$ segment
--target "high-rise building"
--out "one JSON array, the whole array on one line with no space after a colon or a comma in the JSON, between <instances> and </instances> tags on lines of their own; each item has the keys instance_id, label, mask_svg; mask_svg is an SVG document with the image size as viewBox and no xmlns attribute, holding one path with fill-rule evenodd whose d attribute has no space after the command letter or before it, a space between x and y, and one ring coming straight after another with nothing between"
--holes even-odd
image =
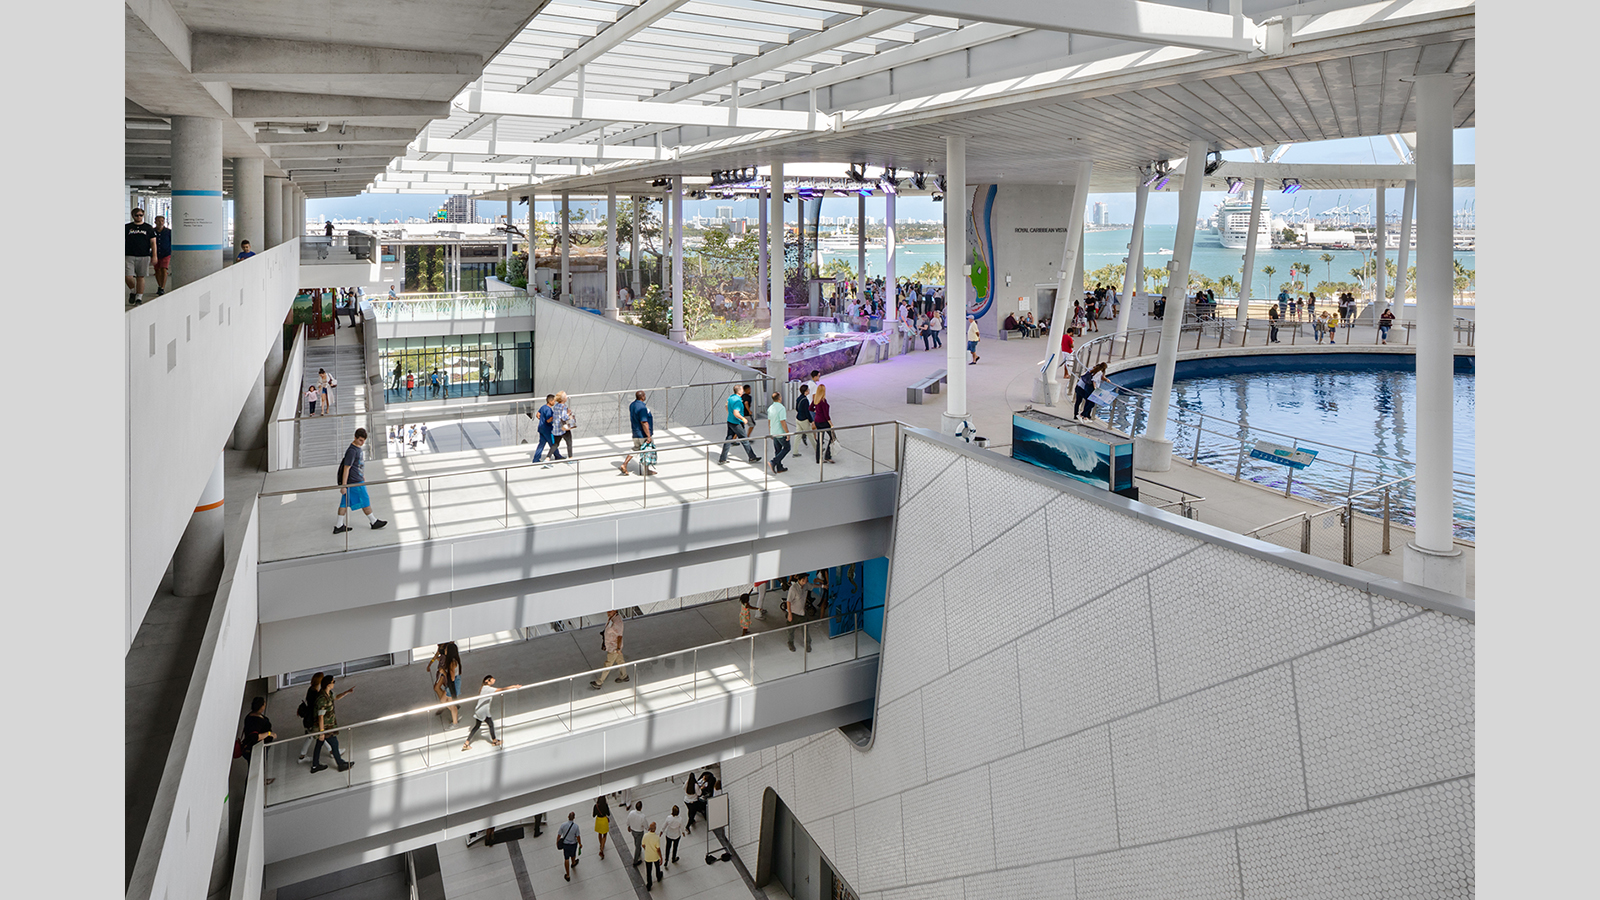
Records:
<instances>
[{"instance_id":1,"label":"high-rise building","mask_svg":"<svg viewBox=\"0 0 1600 900\"><path fill-rule=\"evenodd\" d=\"M449 195L446 200L444 208L447 223L470 224L477 223L476 205L472 195Z\"/></svg>"},{"instance_id":2,"label":"high-rise building","mask_svg":"<svg viewBox=\"0 0 1600 900\"><path fill-rule=\"evenodd\" d=\"M732 219L733 215L733 206L716 206L716 218L726 223Z\"/></svg>"},{"instance_id":3,"label":"high-rise building","mask_svg":"<svg viewBox=\"0 0 1600 900\"><path fill-rule=\"evenodd\" d=\"M1094 224L1102 226L1109 224L1109 211L1108 204L1102 201L1096 201L1093 206L1093 220Z\"/></svg>"}]
</instances>

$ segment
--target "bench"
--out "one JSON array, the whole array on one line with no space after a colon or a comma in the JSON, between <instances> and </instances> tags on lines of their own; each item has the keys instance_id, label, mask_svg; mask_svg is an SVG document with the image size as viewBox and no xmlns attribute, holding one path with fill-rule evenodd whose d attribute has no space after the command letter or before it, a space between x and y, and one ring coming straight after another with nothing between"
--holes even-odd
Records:
<instances>
[{"instance_id":1,"label":"bench","mask_svg":"<svg viewBox=\"0 0 1600 900\"><path fill-rule=\"evenodd\" d=\"M906 402L920 405L924 403L924 397L926 393L939 394L941 383L947 383L947 369L940 369L907 387L907 393Z\"/></svg>"}]
</instances>

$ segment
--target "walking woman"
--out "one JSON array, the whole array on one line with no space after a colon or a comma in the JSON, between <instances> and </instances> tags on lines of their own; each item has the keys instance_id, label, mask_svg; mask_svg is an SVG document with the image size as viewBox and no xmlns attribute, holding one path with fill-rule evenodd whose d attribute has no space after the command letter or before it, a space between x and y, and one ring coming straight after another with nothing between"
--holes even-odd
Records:
<instances>
[{"instance_id":1,"label":"walking woman","mask_svg":"<svg viewBox=\"0 0 1600 900\"><path fill-rule=\"evenodd\" d=\"M438 663L438 668L434 675L434 689L440 703L459 699L460 687L461 665L458 648L454 641L439 644L434 655L428 663L428 670L432 671L434 664ZM459 715L456 705L447 708L451 718L451 726L459 725Z\"/></svg>"},{"instance_id":2,"label":"walking woman","mask_svg":"<svg viewBox=\"0 0 1600 900\"><path fill-rule=\"evenodd\" d=\"M1084 372L1075 385L1073 413L1074 418L1079 418L1080 406L1082 410L1082 418L1094 419L1093 413L1095 405L1089 398L1099 386L1099 380L1104 374L1107 368L1107 362L1102 362Z\"/></svg>"},{"instance_id":3,"label":"walking woman","mask_svg":"<svg viewBox=\"0 0 1600 900\"><path fill-rule=\"evenodd\" d=\"M595 821L595 831L599 838L599 858L605 859L605 849L609 832L610 811L605 795L600 795L594 805L592 813Z\"/></svg>"},{"instance_id":4,"label":"walking woman","mask_svg":"<svg viewBox=\"0 0 1600 900\"><path fill-rule=\"evenodd\" d=\"M813 429L812 414L812 401L810 395L810 386L803 382L800 387L795 407L795 413L798 424L797 430L803 444L809 444L808 433Z\"/></svg>"},{"instance_id":5,"label":"walking woman","mask_svg":"<svg viewBox=\"0 0 1600 900\"><path fill-rule=\"evenodd\" d=\"M830 449L835 440L831 425L831 414L826 395L825 385L818 383L811 407L812 424L815 440L814 452L818 463L834 463Z\"/></svg>"},{"instance_id":6,"label":"walking woman","mask_svg":"<svg viewBox=\"0 0 1600 900\"><path fill-rule=\"evenodd\" d=\"M566 447L566 457L573 457L573 433L576 428L576 416L570 408L568 394L564 391L557 391L556 396L556 403L553 409L555 413L556 422L555 437L558 444L564 439Z\"/></svg>"},{"instance_id":7,"label":"walking woman","mask_svg":"<svg viewBox=\"0 0 1600 900\"><path fill-rule=\"evenodd\" d=\"M325 677L323 672L318 672L313 675L299 709L305 735L311 735L316 731L315 722L315 704ZM302 744L298 759L298 763L309 764L311 760L310 755L316 742L315 738L307 737Z\"/></svg>"}]
</instances>

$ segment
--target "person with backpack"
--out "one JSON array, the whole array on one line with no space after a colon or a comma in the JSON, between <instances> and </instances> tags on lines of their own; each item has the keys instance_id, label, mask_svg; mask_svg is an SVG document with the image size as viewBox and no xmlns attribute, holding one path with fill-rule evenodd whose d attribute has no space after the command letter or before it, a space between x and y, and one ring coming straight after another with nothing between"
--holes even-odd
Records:
<instances>
[{"instance_id":1,"label":"person with backpack","mask_svg":"<svg viewBox=\"0 0 1600 900\"><path fill-rule=\"evenodd\" d=\"M324 679L324 673L318 672L313 675L304 698L297 708L296 714L302 721L305 735L312 735L315 731L314 705ZM297 762L303 764L309 764L311 760L310 755L316 738L306 737L302 745Z\"/></svg>"},{"instance_id":2,"label":"person with backpack","mask_svg":"<svg viewBox=\"0 0 1600 900\"><path fill-rule=\"evenodd\" d=\"M579 861L578 856L582 846L581 828L575 822L576 813L569 811L567 821L562 823L558 830L557 837L557 844L563 854L564 879L571 881L571 873Z\"/></svg>"}]
</instances>

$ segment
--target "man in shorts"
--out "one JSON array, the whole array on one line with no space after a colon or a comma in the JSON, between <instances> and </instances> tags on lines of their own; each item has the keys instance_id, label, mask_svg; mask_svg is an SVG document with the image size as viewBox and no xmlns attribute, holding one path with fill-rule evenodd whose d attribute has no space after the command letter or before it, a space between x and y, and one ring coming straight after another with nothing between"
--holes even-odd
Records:
<instances>
[{"instance_id":1,"label":"man in shorts","mask_svg":"<svg viewBox=\"0 0 1600 900\"><path fill-rule=\"evenodd\" d=\"M388 524L385 520L378 519L373 513L368 493L364 485L362 449L369 435L364 427L355 430L353 442L347 449L338 469L338 481L341 491L336 526L332 533L336 535L352 530L346 523L347 510L358 507L366 515L373 530L381 529Z\"/></svg>"},{"instance_id":2,"label":"man in shorts","mask_svg":"<svg viewBox=\"0 0 1600 900\"><path fill-rule=\"evenodd\" d=\"M653 417L648 408L646 401L646 391L638 390L635 394L635 400L630 404L629 413L634 452L627 455L620 465L621 474L626 475L630 474L629 466L634 454L641 451L646 444L653 442ZM641 474L646 476L656 473L641 453Z\"/></svg>"},{"instance_id":3,"label":"man in shorts","mask_svg":"<svg viewBox=\"0 0 1600 900\"><path fill-rule=\"evenodd\" d=\"M143 302L144 281L150 274L157 251L157 237L155 229L144 221L144 209L132 209L132 221L125 224L125 278L129 293L128 302L135 305Z\"/></svg>"},{"instance_id":4,"label":"man in shorts","mask_svg":"<svg viewBox=\"0 0 1600 900\"><path fill-rule=\"evenodd\" d=\"M154 267L154 272L158 288L156 293L157 297L164 294L169 275L172 249L172 231L166 224L165 217L157 215L154 220L154 226L156 230L156 251Z\"/></svg>"},{"instance_id":5,"label":"man in shorts","mask_svg":"<svg viewBox=\"0 0 1600 900\"><path fill-rule=\"evenodd\" d=\"M572 871L579 862L578 853L582 843L580 827L575 823L575 812L569 812L566 822L562 823L558 830L558 843L563 853L564 880L570 881Z\"/></svg>"}]
</instances>

